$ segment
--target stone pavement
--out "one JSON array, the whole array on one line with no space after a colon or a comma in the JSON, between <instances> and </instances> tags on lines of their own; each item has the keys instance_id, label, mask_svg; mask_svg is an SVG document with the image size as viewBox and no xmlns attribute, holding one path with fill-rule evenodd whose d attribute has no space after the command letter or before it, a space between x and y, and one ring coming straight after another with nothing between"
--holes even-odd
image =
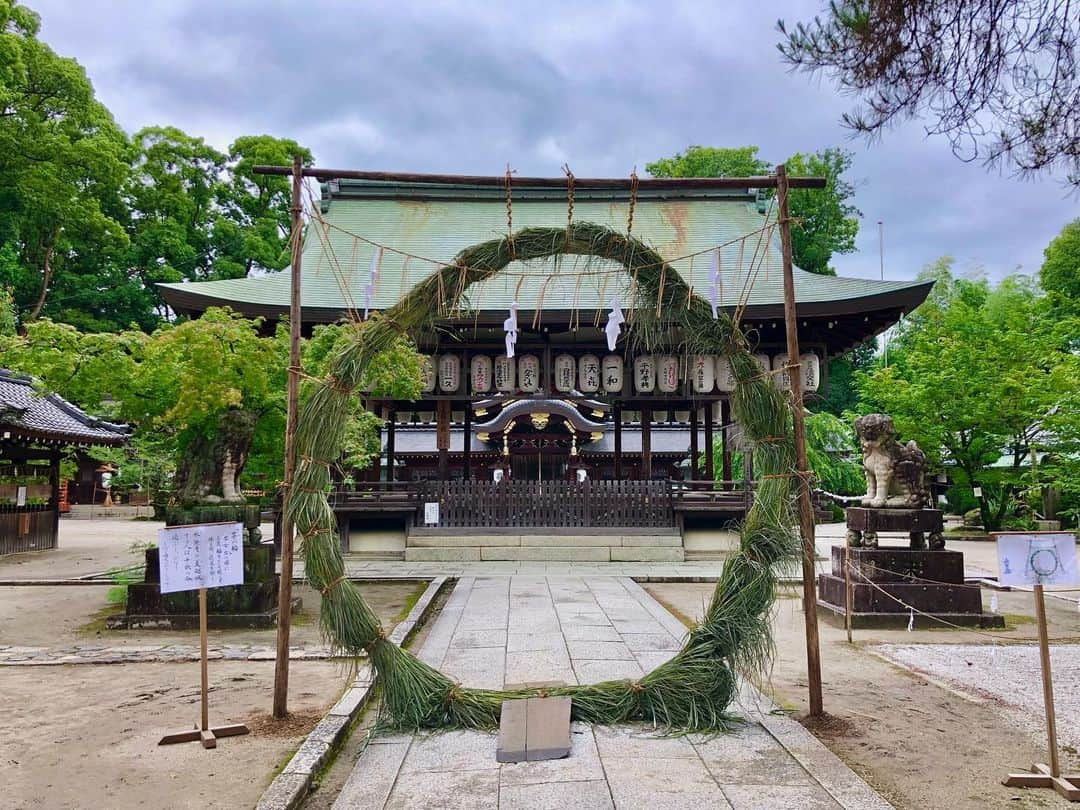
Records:
<instances>
[{"instance_id":1,"label":"stone pavement","mask_svg":"<svg viewBox=\"0 0 1080 810\"><path fill-rule=\"evenodd\" d=\"M887 808L891 807L792 719L775 714L765 698L746 687L738 710L749 722L730 735L660 737L643 725L604 727L572 723L572 756L563 760L499 765L495 760L496 734L471 731L375 737L361 755L335 803L335 810L354 808L564 808L728 808L802 808L820 810ZM626 578L524 576L462 577L432 628L419 657L469 686L499 688L521 682L554 680L576 683L637 677L670 657L680 644L684 627L636 583Z\"/></svg>"}]
</instances>

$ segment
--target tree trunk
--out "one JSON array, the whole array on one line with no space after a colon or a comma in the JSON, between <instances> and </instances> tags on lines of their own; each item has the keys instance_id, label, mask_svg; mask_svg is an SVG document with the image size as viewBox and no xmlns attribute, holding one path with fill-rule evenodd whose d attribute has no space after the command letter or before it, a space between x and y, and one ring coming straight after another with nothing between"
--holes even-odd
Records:
<instances>
[{"instance_id":1,"label":"tree trunk","mask_svg":"<svg viewBox=\"0 0 1080 810\"><path fill-rule=\"evenodd\" d=\"M45 248L42 265L42 280L39 294L35 303L31 310L23 320L24 323L31 322L37 319L44 305L53 273L51 261L55 248L55 244L52 242Z\"/></svg>"}]
</instances>

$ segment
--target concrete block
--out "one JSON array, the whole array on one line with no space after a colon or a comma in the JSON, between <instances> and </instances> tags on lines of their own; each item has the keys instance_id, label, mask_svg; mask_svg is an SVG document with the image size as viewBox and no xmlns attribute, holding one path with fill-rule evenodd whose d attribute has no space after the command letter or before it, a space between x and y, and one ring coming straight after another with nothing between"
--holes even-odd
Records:
<instances>
[{"instance_id":1,"label":"concrete block","mask_svg":"<svg viewBox=\"0 0 1080 810\"><path fill-rule=\"evenodd\" d=\"M551 561L596 562L610 562L609 550L607 547L589 547L585 548L565 547L486 547L479 550L481 560Z\"/></svg>"},{"instance_id":2,"label":"concrete block","mask_svg":"<svg viewBox=\"0 0 1080 810\"><path fill-rule=\"evenodd\" d=\"M410 562L422 562L426 561L441 562L452 562L479 561L481 557L480 549L475 547L463 548L418 548L410 547L405 549L405 561Z\"/></svg>"},{"instance_id":3,"label":"concrete block","mask_svg":"<svg viewBox=\"0 0 1080 810\"><path fill-rule=\"evenodd\" d=\"M406 547L406 539L404 530L383 529L350 530L348 547L350 553L393 552L402 552Z\"/></svg>"},{"instance_id":4,"label":"concrete block","mask_svg":"<svg viewBox=\"0 0 1080 810\"><path fill-rule=\"evenodd\" d=\"M705 552L728 553L738 550L739 544L739 535L735 532L718 529L685 529L683 536L683 548L688 552Z\"/></svg>"},{"instance_id":5,"label":"concrete block","mask_svg":"<svg viewBox=\"0 0 1080 810\"><path fill-rule=\"evenodd\" d=\"M621 537L615 534L528 534L520 536L521 545L527 547L607 547L621 545Z\"/></svg>"},{"instance_id":6,"label":"concrete block","mask_svg":"<svg viewBox=\"0 0 1080 810\"><path fill-rule=\"evenodd\" d=\"M611 549L611 561L616 562L682 562L684 558L683 548L679 547L621 547Z\"/></svg>"}]
</instances>

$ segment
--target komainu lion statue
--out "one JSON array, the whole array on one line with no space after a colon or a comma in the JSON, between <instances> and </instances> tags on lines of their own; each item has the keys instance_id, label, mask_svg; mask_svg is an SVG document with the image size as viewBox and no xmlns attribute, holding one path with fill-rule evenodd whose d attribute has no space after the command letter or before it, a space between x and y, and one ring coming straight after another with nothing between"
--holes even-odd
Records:
<instances>
[{"instance_id":1,"label":"komainu lion statue","mask_svg":"<svg viewBox=\"0 0 1080 810\"><path fill-rule=\"evenodd\" d=\"M883 414L869 414L856 419L854 424L863 454L863 465L868 490L861 500L862 506L877 509L906 509L919 510L929 506L929 494L924 482L926 463L925 455L912 440L904 446L897 441L895 427L890 416ZM878 547L877 531L859 531L849 528L847 542L852 546ZM923 531L913 530L909 532L911 548L918 549L927 547ZM932 549L944 548L944 540L940 530L930 531L929 543Z\"/></svg>"},{"instance_id":2,"label":"komainu lion statue","mask_svg":"<svg viewBox=\"0 0 1080 810\"><path fill-rule=\"evenodd\" d=\"M884 414L869 414L856 419L854 425L863 453L863 464L867 485L867 493L861 500L862 506L880 508L922 508L928 504L928 496L924 483L926 457L913 440L902 446L896 439L896 432L891 417Z\"/></svg>"}]
</instances>

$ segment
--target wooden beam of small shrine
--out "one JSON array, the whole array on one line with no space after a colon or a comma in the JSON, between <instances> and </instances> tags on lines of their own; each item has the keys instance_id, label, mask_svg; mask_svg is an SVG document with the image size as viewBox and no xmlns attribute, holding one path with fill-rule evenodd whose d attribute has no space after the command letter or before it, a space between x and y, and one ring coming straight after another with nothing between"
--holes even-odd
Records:
<instances>
[{"instance_id":1,"label":"wooden beam of small shrine","mask_svg":"<svg viewBox=\"0 0 1080 810\"><path fill-rule=\"evenodd\" d=\"M426 183L438 185L456 184L480 186L505 187L506 175L487 176L363 171L309 167L303 169L303 176L320 180L353 179L374 181ZM661 188L708 189L777 188L778 180L774 174L764 176L703 178L646 178L638 180L638 189ZM630 178L582 178L574 177L574 189L587 189L630 190L632 182ZM549 187L566 184L566 178L514 177L513 188L533 186ZM794 177L787 180L789 188L823 188L827 185L825 177ZM289 166L256 165L252 170L254 174L287 176L293 173Z\"/></svg>"}]
</instances>

